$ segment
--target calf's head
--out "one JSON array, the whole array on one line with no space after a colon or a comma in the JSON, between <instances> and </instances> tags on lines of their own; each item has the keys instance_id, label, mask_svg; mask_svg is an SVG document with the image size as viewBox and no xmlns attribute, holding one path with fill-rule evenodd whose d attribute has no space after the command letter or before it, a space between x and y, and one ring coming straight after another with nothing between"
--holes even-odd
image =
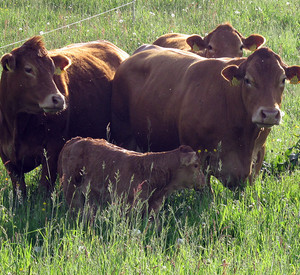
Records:
<instances>
[{"instance_id":1,"label":"calf's head","mask_svg":"<svg viewBox=\"0 0 300 275\"><path fill-rule=\"evenodd\" d=\"M268 48L261 48L248 57L247 59L238 66L234 65L230 65L223 69L222 74L225 79L231 83L231 85L241 87L241 89L244 106L250 116L253 123L260 127L271 127L280 124L282 117L282 112L280 109L285 82L286 80L290 80L290 83L298 84L300 80L300 66L288 66L283 63L280 57Z\"/></svg>"},{"instance_id":2,"label":"calf's head","mask_svg":"<svg viewBox=\"0 0 300 275\"><path fill-rule=\"evenodd\" d=\"M201 189L206 184L204 175L201 170L200 160L195 151L189 146L181 145L178 150L179 150L179 160L180 164L173 177L170 187L173 190L188 188L194 188L197 190Z\"/></svg>"},{"instance_id":3,"label":"calf's head","mask_svg":"<svg viewBox=\"0 0 300 275\"><path fill-rule=\"evenodd\" d=\"M6 54L1 58L1 62L3 69L1 78L0 103L7 105L16 112L38 113L43 111L46 112L56 112L64 109L66 105L64 96L59 91L54 81L54 74L59 74L70 66L71 62L68 58L62 55L57 55L50 58L41 37L35 36L27 41L20 47L15 49L11 52Z\"/></svg>"},{"instance_id":4,"label":"calf's head","mask_svg":"<svg viewBox=\"0 0 300 275\"><path fill-rule=\"evenodd\" d=\"M257 34L253 34L246 38L244 37L236 30L229 24L222 24L218 26L211 32L203 38L198 35L193 35L187 38L186 42L191 48L193 52L201 51L205 57L209 58L232 57L241 57L243 54L243 49L253 51L255 50L265 43L265 38L262 36Z\"/></svg>"}]
</instances>

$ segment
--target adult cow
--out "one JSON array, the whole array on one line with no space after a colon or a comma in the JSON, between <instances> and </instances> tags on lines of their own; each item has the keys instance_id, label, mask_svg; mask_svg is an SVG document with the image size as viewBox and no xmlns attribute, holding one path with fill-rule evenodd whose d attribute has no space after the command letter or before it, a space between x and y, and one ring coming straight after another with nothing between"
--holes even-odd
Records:
<instances>
[{"instance_id":1,"label":"adult cow","mask_svg":"<svg viewBox=\"0 0 300 275\"><path fill-rule=\"evenodd\" d=\"M283 63L280 57L271 50L267 48L258 49L247 58L233 58L207 59L195 55L187 54L183 51L166 49L153 45L149 49L138 53L129 58L118 68L113 82L112 103L112 135L118 144L135 150L137 144L142 150L161 151L173 149L182 144L190 145L193 149L201 151L204 169L209 168L212 174L219 178L226 186L234 188L247 179L252 173L252 162L256 164L255 170L258 174L264 156L265 142L272 126L280 123L282 114L280 108L286 78L293 83L299 83L300 75L300 66L289 67Z\"/></svg>"},{"instance_id":2,"label":"adult cow","mask_svg":"<svg viewBox=\"0 0 300 275\"><path fill-rule=\"evenodd\" d=\"M253 51L257 49L265 43L265 38L258 34L253 34L246 38L244 37L235 29L228 23L224 24L219 24L216 28L203 38L199 35L190 35L178 33L170 33L163 35L156 40L153 44L156 45L169 48L175 48L195 53L201 56L209 58L230 57L241 57L243 54L243 49Z\"/></svg>"},{"instance_id":3,"label":"adult cow","mask_svg":"<svg viewBox=\"0 0 300 275\"><path fill-rule=\"evenodd\" d=\"M119 196L126 195L129 204L133 204L138 195L140 200L148 200L150 210L158 211L163 199L176 190L187 188L194 188L199 189L205 185L205 181L204 176L200 169L200 163L197 154L188 146L183 145L176 149L168 152L148 153L139 153L123 149L108 142L103 139L95 139L78 137L72 139L65 144L60 154L58 165L59 175L66 199L71 208L82 209L86 203L93 205L97 205L110 200L109 184L111 184L112 190Z\"/></svg>"},{"instance_id":4,"label":"adult cow","mask_svg":"<svg viewBox=\"0 0 300 275\"><path fill-rule=\"evenodd\" d=\"M110 118L111 81L117 68L128 55L123 51L108 41L97 41L86 43L74 44L64 48L47 52L41 36L34 36L21 46L2 56L1 61L3 69L1 77L0 90L0 150L1 158L9 173L12 181L14 194L18 188L26 197L26 187L23 174L42 164L42 175L40 187L48 191L53 190L56 177L58 155L66 140L77 135L103 138L106 137L106 128Z\"/></svg>"}]
</instances>

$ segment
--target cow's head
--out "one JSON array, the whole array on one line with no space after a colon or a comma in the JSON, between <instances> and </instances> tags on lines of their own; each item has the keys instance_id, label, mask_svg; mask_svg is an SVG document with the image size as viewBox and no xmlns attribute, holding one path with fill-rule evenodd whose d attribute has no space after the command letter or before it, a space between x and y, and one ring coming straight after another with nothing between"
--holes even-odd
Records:
<instances>
[{"instance_id":1,"label":"cow's head","mask_svg":"<svg viewBox=\"0 0 300 275\"><path fill-rule=\"evenodd\" d=\"M17 112L38 113L43 111L48 112L56 112L65 109L65 99L58 89L54 81L54 74L61 74L72 63L69 59L62 55L57 55L51 58L48 53L40 36L35 36L27 41L20 47L15 49L10 53L5 54L1 59L3 70L1 78L1 84L0 99L2 105L7 105L12 109Z\"/></svg>"},{"instance_id":2,"label":"cow's head","mask_svg":"<svg viewBox=\"0 0 300 275\"><path fill-rule=\"evenodd\" d=\"M248 57L247 59L238 66L234 65L230 65L223 69L222 74L225 79L231 83L231 85L241 87L243 100L245 107L253 122L259 127L272 127L273 125L277 125L281 122L282 114L280 109L285 82L287 80L294 84L298 84L300 80L300 66L288 66L283 63L280 57L268 48L261 48Z\"/></svg>"},{"instance_id":3,"label":"cow's head","mask_svg":"<svg viewBox=\"0 0 300 275\"><path fill-rule=\"evenodd\" d=\"M253 34L246 38L244 37L228 23L220 25L206 36L203 38L198 35L192 35L187 38L186 42L191 48L192 52L200 52L202 56L209 58L232 57L241 57L243 54L243 49L253 51L257 49L266 42L263 36L257 34Z\"/></svg>"}]
</instances>

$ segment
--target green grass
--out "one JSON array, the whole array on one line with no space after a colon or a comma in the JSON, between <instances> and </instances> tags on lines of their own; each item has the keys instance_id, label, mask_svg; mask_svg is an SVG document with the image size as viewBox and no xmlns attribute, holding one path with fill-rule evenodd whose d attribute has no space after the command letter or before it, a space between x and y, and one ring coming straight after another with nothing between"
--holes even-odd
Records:
<instances>
[{"instance_id":1,"label":"green grass","mask_svg":"<svg viewBox=\"0 0 300 275\"><path fill-rule=\"evenodd\" d=\"M44 201L36 191L40 174L39 168L26 175L29 191L29 201L20 206L13 206L11 183L7 173L1 163L0 173L0 274L229 274L300 274L300 268L300 189L300 169L278 175L260 176L253 186L247 186L243 192L234 193L226 189L215 180L213 181L214 197L205 192L201 194L191 191L179 192L168 198L156 218L156 222L149 223L141 217L140 205L129 214L125 205L117 200L112 204L99 210L94 221L87 223L76 217L72 217L68 211L59 184L51 199ZM158 36L168 32L196 33L203 35L220 23L229 22L245 36L255 33L263 34L267 40L266 44L279 54L288 65L300 64L300 2L296 0L286 1L264 0L243 1L239 0L220 1L152 0L144 1L138 0L135 7L135 21L131 5L126 7L45 35L44 39L49 50L72 43L101 39L109 40L131 54L140 44L153 42ZM121 5L128 1L80 0L38 1L5 0L0 2L0 27L2 31L0 38L0 47L83 19ZM271 162L297 142L300 129L300 112L299 86L287 84L282 107L285 114L283 123L273 128L267 142L266 162ZM1 55L22 43L0 49Z\"/></svg>"}]
</instances>

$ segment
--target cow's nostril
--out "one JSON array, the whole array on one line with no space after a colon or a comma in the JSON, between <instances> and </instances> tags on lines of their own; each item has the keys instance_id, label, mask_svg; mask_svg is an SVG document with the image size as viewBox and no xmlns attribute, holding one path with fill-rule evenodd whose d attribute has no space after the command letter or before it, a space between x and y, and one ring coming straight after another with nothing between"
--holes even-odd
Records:
<instances>
[{"instance_id":1,"label":"cow's nostril","mask_svg":"<svg viewBox=\"0 0 300 275\"><path fill-rule=\"evenodd\" d=\"M61 97L56 95L53 95L52 99L52 103L55 105L60 105L62 102L63 101Z\"/></svg>"},{"instance_id":2,"label":"cow's nostril","mask_svg":"<svg viewBox=\"0 0 300 275\"><path fill-rule=\"evenodd\" d=\"M261 115L264 120L266 117L267 117L263 109L261 112Z\"/></svg>"},{"instance_id":3,"label":"cow's nostril","mask_svg":"<svg viewBox=\"0 0 300 275\"><path fill-rule=\"evenodd\" d=\"M56 97L53 97L52 100L55 105L57 105L59 103Z\"/></svg>"}]
</instances>

